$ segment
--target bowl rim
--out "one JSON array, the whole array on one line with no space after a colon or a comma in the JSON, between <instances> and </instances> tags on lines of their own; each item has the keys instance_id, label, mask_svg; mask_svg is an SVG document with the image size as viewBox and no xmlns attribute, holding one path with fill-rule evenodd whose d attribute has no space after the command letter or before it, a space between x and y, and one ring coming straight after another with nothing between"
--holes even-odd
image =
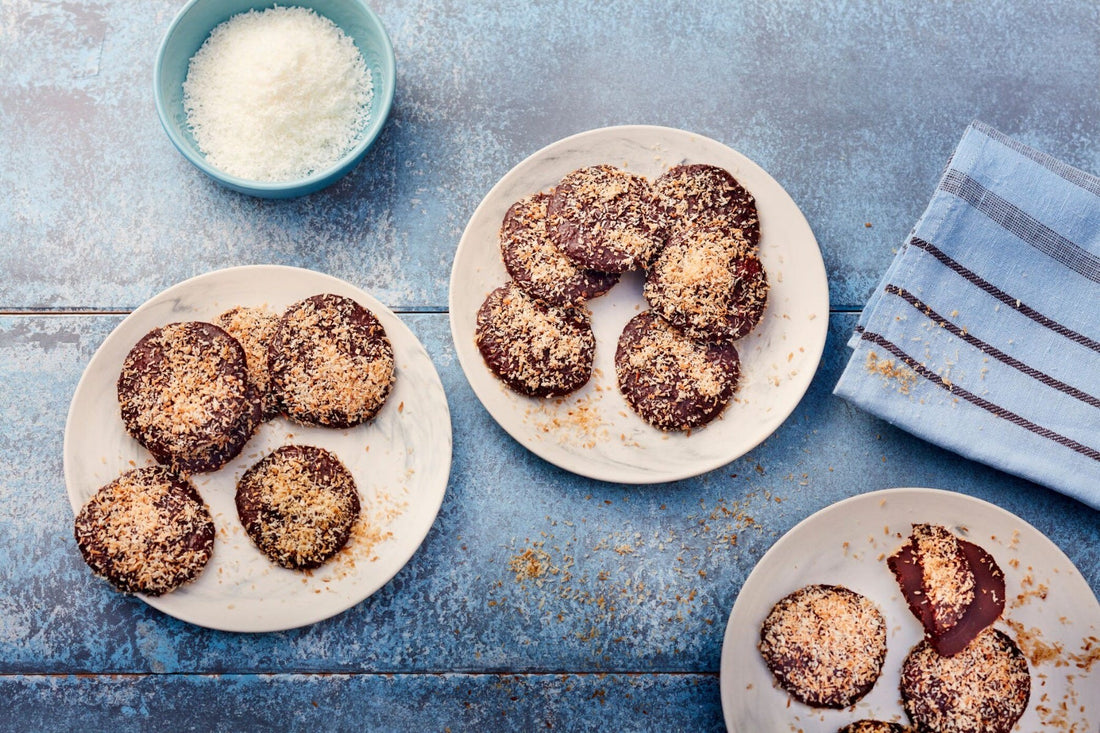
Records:
<instances>
[{"instance_id":1,"label":"bowl rim","mask_svg":"<svg viewBox=\"0 0 1100 733\"><path fill-rule=\"evenodd\" d=\"M348 0L361 9L382 43L375 50L381 58L382 72L390 68L392 77L379 86L373 78L372 116L363 131L361 140L336 162L305 177L281 181L259 181L232 175L208 163L204 154L193 144L184 139L167 108L168 104L162 95L160 81L164 68L164 57L170 41L182 21L197 5L218 0L188 0L171 21L158 46L153 72L154 101L161 125L176 149L192 164L213 179L232 189L261 196L294 193L302 190L303 195L320 189L334 182L352 169L379 135L390 113L396 86L396 57L389 34L377 13L363 0ZM276 7L305 7L322 16L328 18L309 6L309 0L291 0L285 3L274 0L262 0L252 3L254 9L266 9ZM337 25L358 46L356 39ZM230 15L234 17L249 10L242 10Z\"/></svg>"}]
</instances>

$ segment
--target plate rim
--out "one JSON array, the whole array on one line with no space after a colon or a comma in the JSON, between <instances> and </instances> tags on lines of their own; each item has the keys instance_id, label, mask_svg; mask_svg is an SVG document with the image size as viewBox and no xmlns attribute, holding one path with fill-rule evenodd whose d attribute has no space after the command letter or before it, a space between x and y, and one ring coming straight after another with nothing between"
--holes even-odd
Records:
<instances>
[{"instance_id":1,"label":"plate rim","mask_svg":"<svg viewBox=\"0 0 1100 733\"><path fill-rule=\"evenodd\" d=\"M168 616L199 627L237 633L271 633L305 627L342 614L378 592L404 568L423 545L438 519L448 489L453 468L453 423L448 399L437 369L422 342L393 310L362 288L336 276L307 268L275 264L248 264L210 270L178 282L152 295L126 315L102 340L85 366L70 399L64 427L62 452L65 489L75 517L82 506L74 489L73 427L78 396L89 387L93 367L107 348L129 324L141 318L144 312L159 303L206 280L228 277L251 271L275 272L292 276L304 276L331 283L366 298L365 306L376 307L400 326L412 347L420 351L431 368L431 373L443 398L440 402L441 411L437 417L446 419L446 429L440 431L446 438L445 445L433 445L433 451L446 451L440 460L442 489L432 493L430 502L418 502L418 506L424 511L425 530L423 535L404 552L399 553L392 572L376 576L370 590L364 594L353 594L355 599L345 605L323 610L290 623L274 621L264 625L202 622L172 611L170 592L159 597L140 593L129 594Z\"/></svg>"},{"instance_id":2,"label":"plate rim","mask_svg":"<svg viewBox=\"0 0 1100 733\"><path fill-rule=\"evenodd\" d=\"M640 124L627 124L601 127L577 132L544 145L515 164L489 188L469 217L454 253L448 287L448 315L452 339L464 377L480 403L498 425L521 446L548 463L582 477L623 485L643 485L677 481L694 477L725 466L752 451L776 432L797 408L808 391L819 369L827 340L830 310L828 275L820 245L802 210L782 185L761 166L743 153L707 135L669 126ZM470 377L472 369L487 368L463 347L459 346L459 310L455 307L458 290L458 265L467 249L472 249L475 245L470 244L473 225L494 202L494 195L507 186L514 177L557 149L585 139L615 134L625 135L652 134L692 138L723 149L772 183L780 194L788 199L799 226L804 228L814 245L812 260L799 266L812 268L822 284L820 302L814 305L822 315L820 327L810 343L800 344L810 358L803 375L792 387L790 408L752 443L737 455L722 456L699 462L679 471L636 473L626 480L605 470L588 470L558 459L538 443L532 444L524 439L524 432L499 415L484 399L475 380Z\"/></svg>"},{"instance_id":3,"label":"plate rim","mask_svg":"<svg viewBox=\"0 0 1100 733\"><path fill-rule=\"evenodd\" d=\"M735 626L739 606L743 607L744 590L759 572L762 578L766 561L783 554L788 542L806 525L820 519L821 515L838 511L854 503L884 501L890 497L905 494L919 496L936 497L974 506L1029 529L1047 542L1055 557L1074 571L1071 577L1081 581L1088 588L1079 570L1058 544L1031 523L1012 512L988 500L955 491L931 487L920 487L911 486L879 489L846 497L821 508L799 521L777 539L759 559L746 577L730 611L723 634L719 666L719 688L724 724L732 732L737 730L732 719L732 692L728 675L732 665L733 647L739 634ZM1100 620L1100 602L1094 594L1090 594L1095 617Z\"/></svg>"}]
</instances>

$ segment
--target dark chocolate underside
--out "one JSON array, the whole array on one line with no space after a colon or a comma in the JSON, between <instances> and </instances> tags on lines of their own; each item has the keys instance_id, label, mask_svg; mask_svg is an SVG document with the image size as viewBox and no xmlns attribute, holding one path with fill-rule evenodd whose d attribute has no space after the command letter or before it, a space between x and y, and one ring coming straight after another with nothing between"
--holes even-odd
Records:
<instances>
[{"instance_id":1,"label":"dark chocolate underside","mask_svg":"<svg viewBox=\"0 0 1100 733\"><path fill-rule=\"evenodd\" d=\"M922 570L915 556L915 543L911 541L888 559L888 565L895 576L910 609L924 627L926 637L941 656L952 656L960 652L983 630L993 623L1003 612L1005 601L1005 588L1004 575L990 554L978 545L959 538L960 548L973 573L975 581L975 598L956 625L941 634L934 634L931 609L922 590Z\"/></svg>"}]
</instances>

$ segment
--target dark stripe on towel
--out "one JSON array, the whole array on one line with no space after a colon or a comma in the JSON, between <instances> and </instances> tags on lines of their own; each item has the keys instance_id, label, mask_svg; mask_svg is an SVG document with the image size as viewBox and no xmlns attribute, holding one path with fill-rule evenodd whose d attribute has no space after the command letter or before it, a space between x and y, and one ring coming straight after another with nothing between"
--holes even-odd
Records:
<instances>
[{"instance_id":1,"label":"dark stripe on towel","mask_svg":"<svg viewBox=\"0 0 1100 733\"><path fill-rule=\"evenodd\" d=\"M908 291L889 283L884 287L884 291L900 298L932 320L934 324L968 343L969 345L1051 388L1055 389L1075 398L1093 407L1100 408L1100 399L1061 381L1018 360L952 323Z\"/></svg>"},{"instance_id":2,"label":"dark stripe on towel","mask_svg":"<svg viewBox=\"0 0 1100 733\"><path fill-rule=\"evenodd\" d=\"M875 344L883 348L920 376L944 390L998 417L1087 457L1100 462L1100 451L1044 427L947 381L924 366L907 354L899 347L881 335L864 330L859 330L861 339Z\"/></svg>"}]
</instances>

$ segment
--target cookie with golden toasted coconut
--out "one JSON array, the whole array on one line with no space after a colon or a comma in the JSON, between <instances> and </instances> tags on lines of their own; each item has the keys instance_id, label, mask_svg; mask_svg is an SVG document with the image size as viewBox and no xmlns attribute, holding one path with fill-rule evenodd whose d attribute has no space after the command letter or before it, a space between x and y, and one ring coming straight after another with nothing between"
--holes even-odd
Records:
<instances>
[{"instance_id":1,"label":"cookie with golden toasted coconut","mask_svg":"<svg viewBox=\"0 0 1100 733\"><path fill-rule=\"evenodd\" d=\"M730 172L717 166L706 164L687 164L672 167L653 182L663 225L669 236L689 227L705 226L739 230L746 240L753 246L758 245L760 237L758 213L754 197L744 188Z\"/></svg>"},{"instance_id":2,"label":"cookie with golden toasted coconut","mask_svg":"<svg viewBox=\"0 0 1100 733\"><path fill-rule=\"evenodd\" d=\"M319 567L346 545L360 512L360 500L353 476L335 454L316 446L289 445L279 448L248 469L238 482L235 499L239 519L256 546L275 563L290 569L303 570Z\"/></svg>"},{"instance_id":3,"label":"cookie with golden toasted coconut","mask_svg":"<svg viewBox=\"0 0 1100 733\"><path fill-rule=\"evenodd\" d=\"M958 537L943 525L915 524L907 541L888 557L887 562L912 613L921 621L926 637L940 655L949 656L959 653L983 630L995 622L1003 612L1006 598L1004 574L992 556L980 546Z\"/></svg>"},{"instance_id":4,"label":"cookie with golden toasted coconut","mask_svg":"<svg viewBox=\"0 0 1100 733\"><path fill-rule=\"evenodd\" d=\"M581 267L609 273L620 273L645 267L665 237L657 213L655 196L650 181L642 176L605 164L582 168L565 175L553 189L548 206L550 232L560 250Z\"/></svg>"},{"instance_id":5,"label":"cookie with golden toasted coconut","mask_svg":"<svg viewBox=\"0 0 1100 733\"><path fill-rule=\"evenodd\" d=\"M919 730L934 733L1009 733L1025 712L1030 698L1031 682L1027 660L1012 639L998 629L988 628L982 632L962 651L950 657L939 655L928 640L923 640L912 649L902 664L900 690L904 709Z\"/></svg>"},{"instance_id":6,"label":"cookie with golden toasted coconut","mask_svg":"<svg viewBox=\"0 0 1100 733\"><path fill-rule=\"evenodd\" d=\"M199 576L212 556L215 530L211 514L199 494L187 480L162 465L131 470L99 489L79 511L74 522L74 537L83 558L92 570L122 592L158 596L173 590Z\"/></svg>"},{"instance_id":7,"label":"cookie with golden toasted coconut","mask_svg":"<svg viewBox=\"0 0 1100 733\"><path fill-rule=\"evenodd\" d=\"M875 604L866 597L843 586L816 584L801 588L776 602L761 626L759 649L768 667L781 687L798 700L813 707L845 708L859 700L871 690L880 675L886 654L886 627L884 618Z\"/></svg>"},{"instance_id":8,"label":"cookie with golden toasted coconut","mask_svg":"<svg viewBox=\"0 0 1100 733\"><path fill-rule=\"evenodd\" d=\"M546 397L566 395L584 386L591 376L595 349L595 339L588 314L584 309L555 307L534 299L514 283L507 283L489 294L476 315L475 341L488 367L510 389L529 397Z\"/></svg>"},{"instance_id":9,"label":"cookie with golden toasted coconut","mask_svg":"<svg viewBox=\"0 0 1100 733\"><path fill-rule=\"evenodd\" d=\"M329 293L312 296L291 305L281 316L269 350L269 365L273 393L281 410L291 419L304 424L335 428L349 428L369 421L381 410L395 383L396 369L393 348L383 325L372 312L351 298Z\"/></svg>"},{"instance_id":10,"label":"cookie with golden toasted coconut","mask_svg":"<svg viewBox=\"0 0 1100 733\"><path fill-rule=\"evenodd\" d=\"M730 341L744 337L760 322L765 309L769 288L766 272L754 249L738 231L715 228L694 228L679 231L662 247L646 274L643 293L652 309L694 338L710 341Z\"/></svg>"},{"instance_id":11,"label":"cookie with golden toasted coconut","mask_svg":"<svg viewBox=\"0 0 1100 733\"><path fill-rule=\"evenodd\" d=\"M216 471L237 455L251 436L261 419L260 401L248 377L246 355L240 343L218 326L207 322L191 321L170 324L154 329L141 338L125 357L117 386L122 419L128 433L151 452L158 462L185 472Z\"/></svg>"},{"instance_id":12,"label":"cookie with golden toasted coconut","mask_svg":"<svg viewBox=\"0 0 1100 733\"><path fill-rule=\"evenodd\" d=\"M914 729L904 725L892 722L873 720L867 719L854 722L839 729L838 733L916 733Z\"/></svg>"},{"instance_id":13,"label":"cookie with golden toasted coconut","mask_svg":"<svg viewBox=\"0 0 1100 733\"><path fill-rule=\"evenodd\" d=\"M578 306L605 293L619 281L619 275L580 267L563 254L550 236L547 225L547 209L550 196L546 193L536 193L522 199L511 206L505 216L500 232L500 242L503 261L514 282L533 297L554 306Z\"/></svg>"},{"instance_id":14,"label":"cookie with golden toasted coconut","mask_svg":"<svg viewBox=\"0 0 1100 733\"><path fill-rule=\"evenodd\" d=\"M261 401L264 419L272 417L278 412L277 402L271 392L271 382L268 350L279 323L279 316L265 307L254 307L236 306L224 312L217 317L215 323L238 341L245 351L248 375Z\"/></svg>"},{"instance_id":15,"label":"cookie with golden toasted coconut","mask_svg":"<svg viewBox=\"0 0 1100 733\"><path fill-rule=\"evenodd\" d=\"M646 311L632 318L625 327L619 339L614 360L619 388L630 407L648 423L660 429L680 431L700 427L715 419L726 407L736 390L740 377L740 363L738 353L732 344L707 343L690 338L652 311Z\"/></svg>"}]
</instances>

